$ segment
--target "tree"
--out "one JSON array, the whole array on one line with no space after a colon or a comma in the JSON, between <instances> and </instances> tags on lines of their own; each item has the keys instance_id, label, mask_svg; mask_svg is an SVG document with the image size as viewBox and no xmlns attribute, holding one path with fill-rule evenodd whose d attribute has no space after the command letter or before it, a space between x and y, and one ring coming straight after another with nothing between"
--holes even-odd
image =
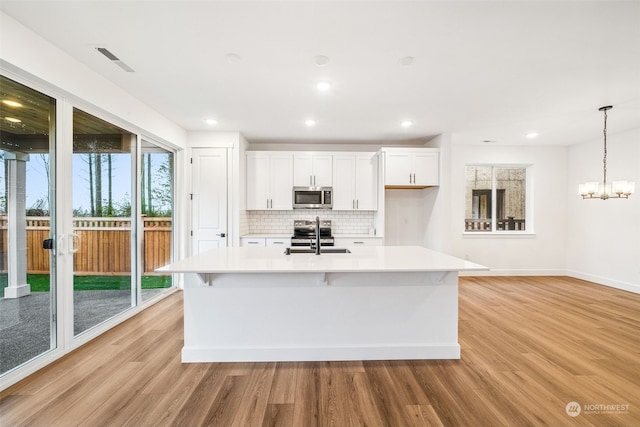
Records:
<instances>
[{"instance_id":1,"label":"tree","mask_svg":"<svg viewBox=\"0 0 640 427\"><path fill-rule=\"evenodd\" d=\"M173 205L173 156L170 152L162 155L164 159L154 174L154 189L153 187L154 200L156 204L155 210L159 216L171 216L171 213Z\"/></svg>"},{"instance_id":2,"label":"tree","mask_svg":"<svg viewBox=\"0 0 640 427\"><path fill-rule=\"evenodd\" d=\"M102 194L102 161L103 161L101 153L95 153L95 215L99 217L103 216L103 208L102 201L103 203Z\"/></svg>"},{"instance_id":3,"label":"tree","mask_svg":"<svg viewBox=\"0 0 640 427\"><path fill-rule=\"evenodd\" d=\"M91 216L95 216L96 211L95 207L94 184L94 173L93 171L94 167L93 165L94 161L92 153L89 153L86 160L88 164L89 170L89 184L90 206L90 210Z\"/></svg>"}]
</instances>

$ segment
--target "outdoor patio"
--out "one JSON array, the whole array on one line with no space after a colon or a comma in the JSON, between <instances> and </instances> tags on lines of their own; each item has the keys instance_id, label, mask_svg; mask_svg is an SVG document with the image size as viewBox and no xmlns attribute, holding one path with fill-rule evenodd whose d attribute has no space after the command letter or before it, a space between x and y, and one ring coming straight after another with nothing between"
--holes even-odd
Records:
<instances>
[{"instance_id":1,"label":"outdoor patio","mask_svg":"<svg viewBox=\"0 0 640 427\"><path fill-rule=\"evenodd\" d=\"M77 251L74 255L74 308L74 335L80 334L131 307L131 217L75 217L74 230L77 236ZM26 217L24 238L26 242L26 256L24 260L27 275L26 282L31 284L31 291L28 295L17 298L5 298L8 286L12 286L7 279L9 248L8 238L9 224L6 216L0 216L0 309L0 375L50 349L51 345L50 331L51 317L49 283L51 250L43 249L43 240L50 238L50 217ZM172 219L167 217L146 217L142 218L143 230L143 252L142 301L147 300L171 285L170 277L155 275L154 269L171 261Z\"/></svg>"},{"instance_id":2,"label":"outdoor patio","mask_svg":"<svg viewBox=\"0 0 640 427\"><path fill-rule=\"evenodd\" d=\"M4 373L50 349L50 292L34 292L27 296L16 299L10 299L0 298L0 374ZM90 291L74 291L74 331L84 331L104 321L125 310L131 306L131 290L104 290ZM142 300L146 300L166 290L165 288L142 290Z\"/></svg>"}]
</instances>

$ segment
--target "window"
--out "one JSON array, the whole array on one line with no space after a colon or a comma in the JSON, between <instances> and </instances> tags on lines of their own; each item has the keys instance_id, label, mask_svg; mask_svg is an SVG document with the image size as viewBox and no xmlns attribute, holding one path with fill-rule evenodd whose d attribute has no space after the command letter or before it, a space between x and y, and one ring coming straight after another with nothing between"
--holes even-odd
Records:
<instances>
[{"instance_id":1,"label":"window","mask_svg":"<svg viewBox=\"0 0 640 427\"><path fill-rule=\"evenodd\" d=\"M532 228L527 213L530 206L528 202L527 180L528 170L527 166L499 166L471 165L466 167L465 212L465 232L477 233L498 232L529 232Z\"/></svg>"}]
</instances>

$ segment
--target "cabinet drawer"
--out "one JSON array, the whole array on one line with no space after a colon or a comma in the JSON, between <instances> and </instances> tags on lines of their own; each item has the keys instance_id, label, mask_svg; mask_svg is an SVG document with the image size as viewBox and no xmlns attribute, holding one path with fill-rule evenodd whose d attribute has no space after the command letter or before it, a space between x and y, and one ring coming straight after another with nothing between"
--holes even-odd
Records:
<instances>
[{"instance_id":1,"label":"cabinet drawer","mask_svg":"<svg viewBox=\"0 0 640 427\"><path fill-rule=\"evenodd\" d=\"M291 238L266 238L266 246L270 246L281 247L285 248L291 246Z\"/></svg>"},{"instance_id":2,"label":"cabinet drawer","mask_svg":"<svg viewBox=\"0 0 640 427\"><path fill-rule=\"evenodd\" d=\"M266 239L264 238L241 238L241 246L265 246L266 244Z\"/></svg>"},{"instance_id":3,"label":"cabinet drawer","mask_svg":"<svg viewBox=\"0 0 640 427\"><path fill-rule=\"evenodd\" d=\"M383 240L381 237L372 237L354 238L336 237L334 243L336 247L363 246L382 246Z\"/></svg>"}]
</instances>

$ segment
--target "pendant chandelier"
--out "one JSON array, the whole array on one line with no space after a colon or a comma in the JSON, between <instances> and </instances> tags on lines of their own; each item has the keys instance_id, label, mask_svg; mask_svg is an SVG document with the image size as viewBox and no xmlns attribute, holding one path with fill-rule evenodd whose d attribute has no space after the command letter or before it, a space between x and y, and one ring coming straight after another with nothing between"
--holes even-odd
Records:
<instances>
[{"instance_id":1,"label":"pendant chandelier","mask_svg":"<svg viewBox=\"0 0 640 427\"><path fill-rule=\"evenodd\" d=\"M586 182L579 185L579 193L583 199L600 199L605 200L611 198L624 198L628 199L630 195L634 192L635 186L635 182L631 181L614 181L612 184L607 182L607 111L613 108L610 106L605 106L598 109L604 112L604 128L603 132L604 136L603 176L602 183L596 182Z\"/></svg>"}]
</instances>

